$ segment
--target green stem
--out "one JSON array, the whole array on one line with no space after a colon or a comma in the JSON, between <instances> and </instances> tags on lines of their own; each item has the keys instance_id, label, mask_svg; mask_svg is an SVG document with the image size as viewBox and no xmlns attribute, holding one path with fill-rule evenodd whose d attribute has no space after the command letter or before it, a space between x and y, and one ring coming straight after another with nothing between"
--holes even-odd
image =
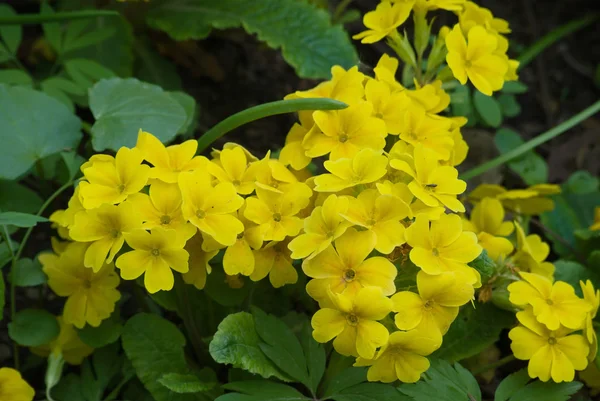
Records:
<instances>
[{"instance_id":1,"label":"green stem","mask_svg":"<svg viewBox=\"0 0 600 401\"><path fill-rule=\"evenodd\" d=\"M107 16L121 16L117 11L107 10L83 10L81 11L74 11L58 12L50 14L23 14L7 17L0 17L0 25L20 25L35 24L58 21L64 21L89 18Z\"/></svg>"},{"instance_id":2,"label":"green stem","mask_svg":"<svg viewBox=\"0 0 600 401\"><path fill-rule=\"evenodd\" d=\"M599 100L576 115L553 128L510 151L503 154L464 173L459 177L463 180L467 180L480 175L493 168L501 165L522 155L540 145L556 137L582 122L600 110L600 100Z\"/></svg>"},{"instance_id":3,"label":"green stem","mask_svg":"<svg viewBox=\"0 0 600 401\"><path fill-rule=\"evenodd\" d=\"M516 360L515 355L511 354L497 361L472 370L471 372L473 375L477 375L499 367Z\"/></svg>"},{"instance_id":4,"label":"green stem","mask_svg":"<svg viewBox=\"0 0 600 401\"><path fill-rule=\"evenodd\" d=\"M517 59L520 63L519 68L520 69L529 64L536 57L547 48L556 42L574 32L585 27L593 22L598 18L599 14L593 14L583 18L569 22L553 30L537 41L521 54Z\"/></svg>"},{"instance_id":5,"label":"green stem","mask_svg":"<svg viewBox=\"0 0 600 401\"><path fill-rule=\"evenodd\" d=\"M85 121L83 121L81 122L82 126L82 130L86 133L90 135L91 135L92 124L89 123Z\"/></svg>"},{"instance_id":6,"label":"green stem","mask_svg":"<svg viewBox=\"0 0 600 401\"><path fill-rule=\"evenodd\" d=\"M0 234L3 238L7 245L11 258L11 266L9 274L10 278L10 309L11 321L13 321L16 313L16 291L15 280L16 262L17 260L10 235L6 226L7 225L2 225L2 231ZM16 370L19 370L19 353L18 344L15 342L13 342L13 356L14 366Z\"/></svg>"},{"instance_id":7,"label":"green stem","mask_svg":"<svg viewBox=\"0 0 600 401\"><path fill-rule=\"evenodd\" d=\"M111 401L115 399L118 395L123 386L129 382L132 378L131 374L126 376L124 377L123 378L117 385L107 396L104 400L105 401Z\"/></svg>"},{"instance_id":8,"label":"green stem","mask_svg":"<svg viewBox=\"0 0 600 401\"><path fill-rule=\"evenodd\" d=\"M227 133L242 125L265 117L305 110L334 110L343 109L348 106L344 103L336 100L325 98L308 98L304 99L297 99L277 101L264 104L252 107L235 114L225 119L203 134L198 140L198 154L207 149L212 143Z\"/></svg>"}]
</instances>

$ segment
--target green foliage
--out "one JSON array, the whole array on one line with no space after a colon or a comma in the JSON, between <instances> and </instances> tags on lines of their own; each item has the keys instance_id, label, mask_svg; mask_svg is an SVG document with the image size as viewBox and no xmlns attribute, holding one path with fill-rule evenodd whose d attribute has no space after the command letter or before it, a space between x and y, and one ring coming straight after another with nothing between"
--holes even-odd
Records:
<instances>
[{"instance_id":1,"label":"green foliage","mask_svg":"<svg viewBox=\"0 0 600 401\"><path fill-rule=\"evenodd\" d=\"M473 102L475 109L479 114L482 120L488 125L496 128L500 126L503 120L502 113L502 109L500 103L493 97L485 95L478 91L475 91L473 97Z\"/></svg>"},{"instance_id":2,"label":"green foliage","mask_svg":"<svg viewBox=\"0 0 600 401\"><path fill-rule=\"evenodd\" d=\"M25 213L36 213L44 202L37 193L26 187L14 181L0 180L0 210L6 210Z\"/></svg>"},{"instance_id":3,"label":"green foliage","mask_svg":"<svg viewBox=\"0 0 600 401\"><path fill-rule=\"evenodd\" d=\"M600 287L600 274L597 270L598 265L592 265L591 263L589 268L577 262L565 260L560 260L553 262L555 267L555 281L563 281L568 283L574 287L576 293L582 297L582 293L579 282L590 280L596 288Z\"/></svg>"},{"instance_id":4,"label":"green foliage","mask_svg":"<svg viewBox=\"0 0 600 401\"><path fill-rule=\"evenodd\" d=\"M36 225L41 222L46 222L49 220L40 216L25 213L15 212L0 212L0 225L11 225L24 228L28 227L32 227Z\"/></svg>"},{"instance_id":5,"label":"green foliage","mask_svg":"<svg viewBox=\"0 0 600 401\"><path fill-rule=\"evenodd\" d=\"M176 1L161 1L147 13L147 22L151 27L165 31L176 40L201 39L209 35L212 28L222 29L243 26L246 31L253 34L273 48L281 48L284 57L288 63L295 67L299 76L307 78L329 78L331 66L338 64L348 69L358 62L355 51L342 27L338 25L332 26L326 12L302 1L286 0L275 2L268 0L222 0L217 2L210 0L178 0Z\"/></svg>"},{"instance_id":6,"label":"green foliage","mask_svg":"<svg viewBox=\"0 0 600 401\"><path fill-rule=\"evenodd\" d=\"M17 261L14 273L14 285L21 287L31 287L43 284L47 282L47 278L38 260L34 260L27 258L22 258Z\"/></svg>"},{"instance_id":7,"label":"green foliage","mask_svg":"<svg viewBox=\"0 0 600 401\"><path fill-rule=\"evenodd\" d=\"M118 341L123 331L123 327L118 316L118 310L115 311L109 318L102 321L98 327L94 327L87 325L78 331L78 335L81 340L88 345L94 348L100 348Z\"/></svg>"},{"instance_id":8,"label":"green foliage","mask_svg":"<svg viewBox=\"0 0 600 401\"><path fill-rule=\"evenodd\" d=\"M519 157L514 159L507 163L511 170L520 176L526 184L531 185L548 182L548 166L543 158L533 151L529 151ZM525 143L516 131L506 128L502 128L496 132L494 139L496 146L500 153L506 153Z\"/></svg>"},{"instance_id":9,"label":"green foliage","mask_svg":"<svg viewBox=\"0 0 600 401\"><path fill-rule=\"evenodd\" d=\"M497 268L495 263L488 255L487 251L484 249L481 253L476 259L469 263L469 266L475 269L480 273L482 282L485 283L496 273Z\"/></svg>"},{"instance_id":10,"label":"green foliage","mask_svg":"<svg viewBox=\"0 0 600 401\"><path fill-rule=\"evenodd\" d=\"M6 290L3 273L2 275L0 271L0 311L4 311L5 301L5 288ZM3 313L0 313L0 321L2 321L3 317ZM1 260L0 258L0 263L2 263Z\"/></svg>"},{"instance_id":11,"label":"green foliage","mask_svg":"<svg viewBox=\"0 0 600 401\"><path fill-rule=\"evenodd\" d=\"M0 130L0 141L3 145L0 149L0 178L9 179L14 179L24 174L38 161L45 157L77 146L82 136L80 130L81 124L80 119L71 113L68 108L55 99L43 93L22 87L11 87L0 84L0 126L12 128ZM36 110L35 115L31 114L30 110Z\"/></svg>"},{"instance_id":12,"label":"green foliage","mask_svg":"<svg viewBox=\"0 0 600 401\"><path fill-rule=\"evenodd\" d=\"M339 401L409 401L411 398L405 396L396 388L394 386L377 383L362 383L349 387L330 397L332 400Z\"/></svg>"},{"instance_id":13,"label":"green foliage","mask_svg":"<svg viewBox=\"0 0 600 401\"><path fill-rule=\"evenodd\" d=\"M197 393L209 390L215 387L216 383L216 375L213 381L201 381L197 375L191 374L167 373L160 378L159 382L173 392L182 394L191 393ZM214 376L214 371L212 375Z\"/></svg>"},{"instance_id":14,"label":"green foliage","mask_svg":"<svg viewBox=\"0 0 600 401\"><path fill-rule=\"evenodd\" d=\"M11 339L20 345L33 347L43 345L48 343L58 336L59 332L59 325L57 319L46 310L32 309L25 309L17 312L13 319L8 325L8 333Z\"/></svg>"},{"instance_id":15,"label":"green foliage","mask_svg":"<svg viewBox=\"0 0 600 401\"><path fill-rule=\"evenodd\" d=\"M336 374L324 389L323 396L325 397L329 397L351 387L367 381L367 367L349 367Z\"/></svg>"},{"instance_id":16,"label":"green foliage","mask_svg":"<svg viewBox=\"0 0 600 401\"><path fill-rule=\"evenodd\" d=\"M229 393L216 399L219 401L250 400L257 401L261 400L270 401L290 401L311 400L290 386L266 380L253 380L249 381L234 382L223 385L223 389L234 391L237 393Z\"/></svg>"},{"instance_id":17,"label":"green foliage","mask_svg":"<svg viewBox=\"0 0 600 401\"><path fill-rule=\"evenodd\" d=\"M2 60L2 55L9 52L11 58L15 57L22 39L22 29L20 25L0 25L0 60ZM15 16L16 12L7 4L0 4L0 17L6 17Z\"/></svg>"},{"instance_id":18,"label":"green foliage","mask_svg":"<svg viewBox=\"0 0 600 401\"><path fill-rule=\"evenodd\" d=\"M495 394L494 401L565 401L570 399L570 396L577 392L583 385L577 381L564 383L544 382L536 380L529 383L530 379L525 368L506 377L500 384L497 389Z\"/></svg>"},{"instance_id":19,"label":"green foliage","mask_svg":"<svg viewBox=\"0 0 600 401\"><path fill-rule=\"evenodd\" d=\"M519 371L509 375L501 382L495 392L494 401L508 401L510 397L516 393L520 389L524 387L530 380L528 373L526 369L523 369Z\"/></svg>"}]
</instances>

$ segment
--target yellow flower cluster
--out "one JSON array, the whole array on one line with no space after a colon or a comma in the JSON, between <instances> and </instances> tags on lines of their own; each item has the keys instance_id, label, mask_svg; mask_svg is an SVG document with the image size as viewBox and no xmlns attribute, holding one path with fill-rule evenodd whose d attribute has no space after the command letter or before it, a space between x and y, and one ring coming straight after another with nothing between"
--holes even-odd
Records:
<instances>
[{"instance_id":1,"label":"yellow flower cluster","mask_svg":"<svg viewBox=\"0 0 600 401\"><path fill-rule=\"evenodd\" d=\"M507 57L508 39L503 35L511 32L507 21L494 17L490 10L466 0L382 0L375 10L364 15L363 23L369 29L354 36L355 39L361 39L362 43L374 43L387 37L394 49L405 47L397 30L408 18L412 11L415 20L416 30L415 36L428 32L426 14L430 11L441 9L452 11L459 19L452 29L443 26L438 33L438 39L432 49L429 64L436 65L432 60L443 60L444 56L453 76L463 85L470 81L481 92L489 96L495 91L502 89L505 81L516 80L519 62ZM406 48L400 54L406 55ZM422 68L419 64L414 68ZM417 52L423 51L417 48Z\"/></svg>"},{"instance_id":2,"label":"yellow flower cluster","mask_svg":"<svg viewBox=\"0 0 600 401\"><path fill-rule=\"evenodd\" d=\"M7 367L2 367L0 370L0 401L32 401L35 395L34 389L23 379L18 371Z\"/></svg>"}]
</instances>

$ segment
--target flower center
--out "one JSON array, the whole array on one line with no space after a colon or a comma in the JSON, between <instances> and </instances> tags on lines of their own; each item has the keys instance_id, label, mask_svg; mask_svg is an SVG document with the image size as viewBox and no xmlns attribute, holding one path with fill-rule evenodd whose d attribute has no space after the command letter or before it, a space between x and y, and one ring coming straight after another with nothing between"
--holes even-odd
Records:
<instances>
[{"instance_id":1,"label":"flower center","mask_svg":"<svg viewBox=\"0 0 600 401\"><path fill-rule=\"evenodd\" d=\"M234 180L233 179L232 184L235 186L239 186L241 184L240 180L236 180L238 179Z\"/></svg>"},{"instance_id":2,"label":"flower center","mask_svg":"<svg viewBox=\"0 0 600 401\"><path fill-rule=\"evenodd\" d=\"M367 225L371 226L375 225L376 222L375 219L371 218L373 219L370 219L366 221Z\"/></svg>"},{"instance_id":3,"label":"flower center","mask_svg":"<svg viewBox=\"0 0 600 401\"><path fill-rule=\"evenodd\" d=\"M358 325L359 320L357 316L353 314L347 314L346 317L347 322L350 326L354 326Z\"/></svg>"},{"instance_id":4,"label":"flower center","mask_svg":"<svg viewBox=\"0 0 600 401\"><path fill-rule=\"evenodd\" d=\"M427 300L423 306L426 310L430 310L433 306L433 302L430 300L428 300L428 302Z\"/></svg>"},{"instance_id":5,"label":"flower center","mask_svg":"<svg viewBox=\"0 0 600 401\"><path fill-rule=\"evenodd\" d=\"M91 289L92 285L91 280L87 279L84 279L82 283L83 287L86 289Z\"/></svg>"},{"instance_id":6,"label":"flower center","mask_svg":"<svg viewBox=\"0 0 600 401\"><path fill-rule=\"evenodd\" d=\"M120 231L118 229L114 228L115 229L111 229L110 234L110 236L114 239L118 238L120 235Z\"/></svg>"},{"instance_id":7,"label":"flower center","mask_svg":"<svg viewBox=\"0 0 600 401\"><path fill-rule=\"evenodd\" d=\"M471 68L472 66L472 64L470 60L466 60L465 63L465 68Z\"/></svg>"},{"instance_id":8,"label":"flower center","mask_svg":"<svg viewBox=\"0 0 600 401\"><path fill-rule=\"evenodd\" d=\"M276 222L280 222L282 218L282 217L280 213L274 213L273 216L273 220Z\"/></svg>"},{"instance_id":9,"label":"flower center","mask_svg":"<svg viewBox=\"0 0 600 401\"><path fill-rule=\"evenodd\" d=\"M432 254L436 257L440 256L439 255L439 250L437 248L433 248L432 250Z\"/></svg>"},{"instance_id":10,"label":"flower center","mask_svg":"<svg viewBox=\"0 0 600 401\"><path fill-rule=\"evenodd\" d=\"M243 238L244 237L244 233L242 230L242 232L238 234L236 238L239 240Z\"/></svg>"},{"instance_id":11,"label":"flower center","mask_svg":"<svg viewBox=\"0 0 600 401\"><path fill-rule=\"evenodd\" d=\"M161 256L160 255L160 250L158 249L152 249L151 251L151 255L155 257Z\"/></svg>"},{"instance_id":12,"label":"flower center","mask_svg":"<svg viewBox=\"0 0 600 401\"><path fill-rule=\"evenodd\" d=\"M557 340L553 337L549 337L548 339L548 343L551 345L555 345L557 342Z\"/></svg>"},{"instance_id":13,"label":"flower center","mask_svg":"<svg viewBox=\"0 0 600 401\"><path fill-rule=\"evenodd\" d=\"M347 282L353 281L356 275L355 271L351 269L344 271L344 280Z\"/></svg>"},{"instance_id":14,"label":"flower center","mask_svg":"<svg viewBox=\"0 0 600 401\"><path fill-rule=\"evenodd\" d=\"M383 114L380 112L379 112L375 114L375 117L381 119L383 119Z\"/></svg>"},{"instance_id":15,"label":"flower center","mask_svg":"<svg viewBox=\"0 0 600 401\"><path fill-rule=\"evenodd\" d=\"M125 189L125 185L124 184L120 184L117 189L118 189L119 193L123 193Z\"/></svg>"},{"instance_id":16,"label":"flower center","mask_svg":"<svg viewBox=\"0 0 600 401\"><path fill-rule=\"evenodd\" d=\"M160 222L162 225L166 225L170 223L171 221L171 217L167 215L164 215L160 217Z\"/></svg>"},{"instance_id":17,"label":"flower center","mask_svg":"<svg viewBox=\"0 0 600 401\"><path fill-rule=\"evenodd\" d=\"M339 142L343 143L347 142L348 138L349 139L347 135L345 134L343 134L339 136Z\"/></svg>"},{"instance_id":18,"label":"flower center","mask_svg":"<svg viewBox=\"0 0 600 401\"><path fill-rule=\"evenodd\" d=\"M196 217L200 219L203 219L205 217L206 213L202 210L197 210L196 213Z\"/></svg>"},{"instance_id":19,"label":"flower center","mask_svg":"<svg viewBox=\"0 0 600 401\"><path fill-rule=\"evenodd\" d=\"M553 305L553 301L551 299L547 299L546 301L547 305Z\"/></svg>"}]
</instances>

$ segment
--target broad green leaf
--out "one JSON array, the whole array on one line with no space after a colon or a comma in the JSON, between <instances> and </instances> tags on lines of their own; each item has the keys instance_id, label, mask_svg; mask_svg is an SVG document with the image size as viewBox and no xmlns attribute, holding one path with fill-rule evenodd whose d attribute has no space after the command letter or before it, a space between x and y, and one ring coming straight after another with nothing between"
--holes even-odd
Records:
<instances>
[{"instance_id":1,"label":"broad green leaf","mask_svg":"<svg viewBox=\"0 0 600 401\"><path fill-rule=\"evenodd\" d=\"M500 126L502 122L502 114L501 107L497 100L490 96L485 95L479 91L475 91L473 97L473 103L475 108L483 121L488 125L492 127L496 128Z\"/></svg>"},{"instance_id":2,"label":"broad green leaf","mask_svg":"<svg viewBox=\"0 0 600 401\"><path fill-rule=\"evenodd\" d=\"M70 96L63 91L55 87L47 85L46 81L40 84L40 89L46 94L51 97L54 98L63 104L68 108L70 112L75 113L75 106Z\"/></svg>"},{"instance_id":3,"label":"broad green leaf","mask_svg":"<svg viewBox=\"0 0 600 401\"><path fill-rule=\"evenodd\" d=\"M336 401L410 401L410 398L400 393L400 391L394 386L390 384L372 383L361 383L363 384L358 384L340 391L340 393L332 395L330 398Z\"/></svg>"},{"instance_id":4,"label":"broad green leaf","mask_svg":"<svg viewBox=\"0 0 600 401\"><path fill-rule=\"evenodd\" d=\"M221 266L213 266L212 273L207 278L207 282L204 290L209 297L219 304L225 306L236 306L241 304L245 300L248 295L250 286L245 284L242 288L231 288L225 280L225 274Z\"/></svg>"},{"instance_id":5,"label":"broad green leaf","mask_svg":"<svg viewBox=\"0 0 600 401\"><path fill-rule=\"evenodd\" d=\"M596 192L600 189L600 180L598 177L594 176L587 171L583 170L580 170L573 173L563 185L564 189L569 193L576 194L587 194L591 193Z\"/></svg>"},{"instance_id":6,"label":"broad green leaf","mask_svg":"<svg viewBox=\"0 0 600 401\"><path fill-rule=\"evenodd\" d=\"M8 333L11 339L20 345L33 347L43 345L48 343L58 336L59 332L59 325L55 316L44 310L32 309L25 309L16 313L13 321L8 324Z\"/></svg>"},{"instance_id":7,"label":"broad green leaf","mask_svg":"<svg viewBox=\"0 0 600 401\"><path fill-rule=\"evenodd\" d=\"M44 36L48 42L57 53L60 53L62 49L62 38L61 27L60 23L56 22L50 22L42 24ZM46 1L43 1L41 5L40 14L45 15L54 14L55 11L52 8Z\"/></svg>"},{"instance_id":8,"label":"broad green leaf","mask_svg":"<svg viewBox=\"0 0 600 401\"><path fill-rule=\"evenodd\" d=\"M14 181L4 180L0 180L0 210L8 210L26 213L35 213L39 210L43 203L43 201L37 193L26 187Z\"/></svg>"},{"instance_id":9,"label":"broad green leaf","mask_svg":"<svg viewBox=\"0 0 600 401\"><path fill-rule=\"evenodd\" d=\"M342 371L333 378L324 389L323 397L329 397L342 391L348 388L367 381L367 367L349 367Z\"/></svg>"},{"instance_id":10,"label":"broad green leaf","mask_svg":"<svg viewBox=\"0 0 600 401\"><path fill-rule=\"evenodd\" d=\"M21 287L29 287L43 284L47 282L47 278L45 274L42 270L42 266L38 261L27 258L22 258L17 261L14 273L14 285Z\"/></svg>"},{"instance_id":11,"label":"broad green leaf","mask_svg":"<svg viewBox=\"0 0 600 401\"><path fill-rule=\"evenodd\" d=\"M113 389L109 387L109 385L113 378L118 375L122 370L122 376L132 378L135 374L132 368L130 371L125 371L124 367L125 365L126 359L121 350L120 344L115 343L95 350L91 358L92 366L95 373L95 381L97 382L100 389L109 391Z\"/></svg>"},{"instance_id":12,"label":"broad green leaf","mask_svg":"<svg viewBox=\"0 0 600 401\"><path fill-rule=\"evenodd\" d=\"M57 76L53 76L41 82L42 88L46 87L56 89L68 94L81 96L86 94L86 89L88 88L83 87L72 81L63 77Z\"/></svg>"},{"instance_id":13,"label":"broad green leaf","mask_svg":"<svg viewBox=\"0 0 600 401\"><path fill-rule=\"evenodd\" d=\"M140 60L139 67L136 72L136 77L145 82L155 84L161 87L165 90L174 91L178 91L182 90L182 83L176 66L168 59L160 55L154 50L149 41L141 39L136 39L136 53Z\"/></svg>"},{"instance_id":14,"label":"broad green leaf","mask_svg":"<svg viewBox=\"0 0 600 401\"><path fill-rule=\"evenodd\" d=\"M139 129L150 132L163 142L167 142L173 139L177 133L181 131L187 120L185 109L172 97L157 86L145 83L133 78L125 79L113 78L100 81L90 90L90 108L96 120L92 128L92 143L95 150L100 151L107 149L116 150L123 146L134 147L136 142Z\"/></svg>"},{"instance_id":15,"label":"broad green leaf","mask_svg":"<svg viewBox=\"0 0 600 401\"><path fill-rule=\"evenodd\" d=\"M470 372L457 363L453 365L443 360L433 360L430 367L425 374L425 378L418 382L413 384L404 384L399 387L400 392L409 396L415 401L455 401L460 400L469 401L473 400L477 401L481 401L481 391L476 380Z\"/></svg>"},{"instance_id":16,"label":"broad green leaf","mask_svg":"<svg viewBox=\"0 0 600 401\"><path fill-rule=\"evenodd\" d=\"M551 382L543 382L536 380L515 393L510 399L510 401L565 401L569 400L571 395L575 394L584 385L578 381L558 383Z\"/></svg>"},{"instance_id":17,"label":"broad green leaf","mask_svg":"<svg viewBox=\"0 0 600 401\"><path fill-rule=\"evenodd\" d=\"M176 393L196 393L209 390L215 386L217 382L203 382L196 375L192 374L167 373L160 378L159 382L170 390Z\"/></svg>"},{"instance_id":18,"label":"broad green leaf","mask_svg":"<svg viewBox=\"0 0 600 401\"><path fill-rule=\"evenodd\" d=\"M21 87L11 87L0 84L0 142L2 146L0 150L0 178L14 179L27 172L35 162L49 155L77 146L82 136L80 131L81 123L80 119L72 113L60 102L44 93ZM35 109L35 113L30 112Z\"/></svg>"},{"instance_id":19,"label":"broad green leaf","mask_svg":"<svg viewBox=\"0 0 600 401\"><path fill-rule=\"evenodd\" d=\"M312 328L307 318L299 334L308 369L308 379L309 387L315 394L324 374L326 366L326 353L323 345L315 341L312 335Z\"/></svg>"},{"instance_id":20,"label":"broad green leaf","mask_svg":"<svg viewBox=\"0 0 600 401\"><path fill-rule=\"evenodd\" d=\"M505 82L503 87L501 90L502 93L511 94L520 94L524 93L528 91L528 87L524 83L517 81L507 81L509 82Z\"/></svg>"},{"instance_id":21,"label":"broad green leaf","mask_svg":"<svg viewBox=\"0 0 600 401\"><path fill-rule=\"evenodd\" d=\"M237 313L228 315L219 325L218 329L209 345L209 350L211 355L216 362L223 364L230 364L234 367L243 369L266 378L273 376L285 381L290 381L290 379L280 372L277 368L265 355L259 346L260 338L256 332L254 320L251 314L244 312Z\"/></svg>"},{"instance_id":22,"label":"broad green leaf","mask_svg":"<svg viewBox=\"0 0 600 401\"><path fill-rule=\"evenodd\" d=\"M80 376L70 373L63 378L62 378L58 384L52 389L51 393L54 400L59 400L80 401L88 401L84 395Z\"/></svg>"},{"instance_id":23,"label":"broad green leaf","mask_svg":"<svg viewBox=\"0 0 600 401\"><path fill-rule=\"evenodd\" d=\"M186 120L184 124L178 133L183 134L191 134L195 128L196 105L195 99L189 95L183 92L179 91L169 92L169 95L174 99L184 108L186 115Z\"/></svg>"},{"instance_id":24,"label":"broad green leaf","mask_svg":"<svg viewBox=\"0 0 600 401\"><path fill-rule=\"evenodd\" d=\"M46 218L36 215L18 212L14 212L0 212L0 225L11 225L24 228L28 227L32 227L36 225L41 222L45 222L49 221Z\"/></svg>"},{"instance_id":25,"label":"broad green leaf","mask_svg":"<svg viewBox=\"0 0 600 401\"><path fill-rule=\"evenodd\" d=\"M590 265L589 268L573 261L561 260L553 262L555 269L555 281L562 281L566 282L572 286L577 294L581 297L582 293L579 282L590 280L593 284L595 288L600 288L600 272L596 269L599 267Z\"/></svg>"},{"instance_id":26,"label":"broad green leaf","mask_svg":"<svg viewBox=\"0 0 600 401\"><path fill-rule=\"evenodd\" d=\"M19 85L31 86L33 82L31 76L25 72L19 69L4 69L0 71L0 83Z\"/></svg>"},{"instance_id":27,"label":"broad green leaf","mask_svg":"<svg viewBox=\"0 0 600 401\"><path fill-rule=\"evenodd\" d=\"M94 348L100 348L115 342L120 338L123 330L123 326L114 311L111 316L103 321L101 323L98 327L94 327L87 325L78 331L78 335L81 340L88 345Z\"/></svg>"},{"instance_id":28,"label":"broad green leaf","mask_svg":"<svg viewBox=\"0 0 600 401\"><path fill-rule=\"evenodd\" d=\"M548 182L548 167L544 159L540 157L537 153L531 151L507 163L512 170L521 177L526 184L531 185ZM505 153L525 143L518 133L510 129L502 128L497 131L494 140L496 146L500 153Z\"/></svg>"},{"instance_id":29,"label":"broad green leaf","mask_svg":"<svg viewBox=\"0 0 600 401\"><path fill-rule=\"evenodd\" d=\"M526 385L530 380L527 369L523 369L519 371L514 373L513 373L508 376L501 382L496 390L494 397L494 401L508 401L510 397Z\"/></svg>"},{"instance_id":30,"label":"broad green leaf","mask_svg":"<svg viewBox=\"0 0 600 401\"><path fill-rule=\"evenodd\" d=\"M228 383L222 386L225 390L235 391L243 394L264 397L270 399L273 397L287 397L284 399L295 400L303 400L308 398L294 388L287 385L266 380L246 380L248 381L243 381Z\"/></svg>"},{"instance_id":31,"label":"broad green leaf","mask_svg":"<svg viewBox=\"0 0 600 401\"><path fill-rule=\"evenodd\" d=\"M482 283L486 283L496 272L496 265L494 261L489 257L486 250L483 250L479 256L474 260L468 264L470 266L475 269L480 273L481 277Z\"/></svg>"},{"instance_id":32,"label":"broad green leaf","mask_svg":"<svg viewBox=\"0 0 600 401\"><path fill-rule=\"evenodd\" d=\"M6 46L9 51L14 55L16 55L20 44L22 39L22 34L21 25L16 24L12 25L8 24L9 25L0 25L0 37ZM17 15L11 6L6 4L0 4L0 17L11 17Z\"/></svg>"},{"instance_id":33,"label":"broad green leaf","mask_svg":"<svg viewBox=\"0 0 600 401\"><path fill-rule=\"evenodd\" d=\"M358 58L347 34L340 25L332 26L328 13L304 2L292 0L282 0L275 2L268 0L170 0L160 2L148 12L147 21L151 27L165 31L176 40L203 39L208 35L213 27L223 29L243 26L246 31L253 34L273 48L281 48L285 60L294 67L299 76L306 78L330 78L330 67L338 64L347 69L357 64Z\"/></svg>"},{"instance_id":34,"label":"broad green leaf","mask_svg":"<svg viewBox=\"0 0 600 401\"><path fill-rule=\"evenodd\" d=\"M161 384L159 380L165 373L174 373L185 374L189 373L183 350L186 341L183 335L174 324L156 315L145 313L140 313L128 320L123 331L122 338L123 347L139 378L147 389L157 401L188 401L197 399L193 394L177 394Z\"/></svg>"},{"instance_id":35,"label":"broad green leaf","mask_svg":"<svg viewBox=\"0 0 600 401\"><path fill-rule=\"evenodd\" d=\"M4 313L3 314L5 303L5 291L6 285L5 287L4 277L1 271L0 272L0 321L2 321ZM0 267L2 267L1 264Z\"/></svg>"},{"instance_id":36,"label":"broad green leaf","mask_svg":"<svg viewBox=\"0 0 600 401\"><path fill-rule=\"evenodd\" d=\"M497 99L501 107L502 113L505 116L510 118L515 117L521 113L521 107L514 95L508 94L500 94Z\"/></svg>"},{"instance_id":37,"label":"broad green leaf","mask_svg":"<svg viewBox=\"0 0 600 401\"><path fill-rule=\"evenodd\" d=\"M90 88L94 83L103 79L113 77L115 74L110 70L95 61L88 59L70 59L63 64L67 73L77 85L86 88Z\"/></svg>"},{"instance_id":38,"label":"broad green leaf","mask_svg":"<svg viewBox=\"0 0 600 401\"><path fill-rule=\"evenodd\" d=\"M459 361L477 354L485 349L489 346L497 341L502 330L509 327L513 324L515 319L514 314L508 312L500 309L490 303L483 303L475 302L474 305L468 304L462 307L457 318L453 322L444 338L441 348L434 353L433 357L444 359L450 362Z\"/></svg>"}]
</instances>

